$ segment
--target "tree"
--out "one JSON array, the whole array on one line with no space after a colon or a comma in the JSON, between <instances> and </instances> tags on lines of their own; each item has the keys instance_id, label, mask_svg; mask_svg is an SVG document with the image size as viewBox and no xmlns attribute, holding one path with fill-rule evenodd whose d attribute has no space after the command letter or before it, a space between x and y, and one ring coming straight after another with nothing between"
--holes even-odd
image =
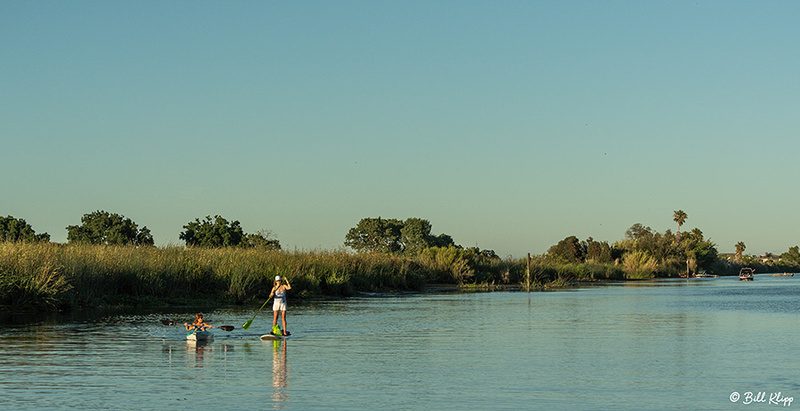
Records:
<instances>
[{"instance_id":1,"label":"tree","mask_svg":"<svg viewBox=\"0 0 800 411\"><path fill-rule=\"evenodd\" d=\"M400 241L403 253L409 255L414 255L418 254L425 249L433 247L445 247L456 246L451 236L446 234L442 234L435 236L431 234L432 225L428 220L417 218L408 218L402 224Z\"/></svg>"},{"instance_id":2,"label":"tree","mask_svg":"<svg viewBox=\"0 0 800 411\"><path fill-rule=\"evenodd\" d=\"M735 258L737 259L741 259L742 255L746 248L746 246L744 242L740 241L735 246Z\"/></svg>"},{"instance_id":3,"label":"tree","mask_svg":"<svg viewBox=\"0 0 800 411\"><path fill-rule=\"evenodd\" d=\"M138 246L154 244L153 238L149 230L146 226L139 230L137 224L130 219L118 214L104 211L97 211L84 215L81 219L82 225L67 226L68 234L67 239L69 243L78 243L112 245L133 245Z\"/></svg>"},{"instance_id":4,"label":"tree","mask_svg":"<svg viewBox=\"0 0 800 411\"><path fill-rule=\"evenodd\" d=\"M591 237L585 242L584 247L586 251L585 256L585 260L600 263L609 263L613 261L613 256L612 249L606 241L600 242L594 241Z\"/></svg>"},{"instance_id":5,"label":"tree","mask_svg":"<svg viewBox=\"0 0 800 411\"><path fill-rule=\"evenodd\" d=\"M479 254L484 257L494 260L499 260L500 258L496 253L494 250L488 249L484 249L482 250L478 249Z\"/></svg>"},{"instance_id":6,"label":"tree","mask_svg":"<svg viewBox=\"0 0 800 411\"><path fill-rule=\"evenodd\" d=\"M49 242L50 236L48 233L36 234L32 227L23 219L18 219L10 216L4 217L0 217L0 241L21 242Z\"/></svg>"},{"instance_id":7,"label":"tree","mask_svg":"<svg viewBox=\"0 0 800 411\"><path fill-rule=\"evenodd\" d=\"M280 250L281 248L279 240L273 238L269 238L273 235L268 231L262 230L257 233L253 234L246 234L245 239L243 243L248 247L262 248L266 249L275 250Z\"/></svg>"},{"instance_id":8,"label":"tree","mask_svg":"<svg viewBox=\"0 0 800 411\"><path fill-rule=\"evenodd\" d=\"M688 262L694 262L696 268L705 269L710 268L713 263L717 260L718 254L715 244L709 240L704 239L702 231L695 227L691 232L685 234L681 244L685 256Z\"/></svg>"},{"instance_id":9,"label":"tree","mask_svg":"<svg viewBox=\"0 0 800 411\"><path fill-rule=\"evenodd\" d=\"M696 228L688 233L684 233L678 240L669 229L663 234L655 232L649 228L637 223L625 232L627 240L618 245L631 257L626 257L626 261L638 267L647 266L647 270L668 275L684 271L687 266L707 268L717 259L717 253L714 243L704 239L701 231Z\"/></svg>"},{"instance_id":10,"label":"tree","mask_svg":"<svg viewBox=\"0 0 800 411\"><path fill-rule=\"evenodd\" d=\"M687 214L684 211L680 210L676 210L678 211L674 211L673 218L674 221L677 222L678 226L677 237L681 238L680 237L680 229L685 222L687 218Z\"/></svg>"},{"instance_id":11,"label":"tree","mask_svg":"<svg viewBox=\"0 0 800 411\"><path fill-rule=\"evenodd\" d=\"M793 262L796 264L800 264L800 247L796 246L794 246L789 248L789 250L785 253L781 254L781 258L787 261Z\"/></svg>"},{"instance_id":12,"label":"tree","mask_svg":"<svg viewBox=\"0 0 800 411\"><path fill-rule=\"evenodd\" d=\"M452 247L450 246L459 247L455 243L451 236L446 234L441 234L433 238L433 247Z\"/></svg>"},{"instance_id":13,"label":"tree","mask_svg":"<svg viewBox=\"0 0 800 411\"><path fill-rule=\"evenodd\" d=\"M379 218L364 218L360 220L356 227L351 228L345 236L345 245L359 252L397 252L402 251L401 234L403 224L400 220L394 219L385 219Z\"/></svg>"},{"instance_id":14,"label":"tree","mask_svg":"<svg viewBox=\"0 0 800 411\"><path fill-rule=\"evenodd\" d=\"M653 236L653 232L651 228L644 226L640 223L634 223L626 232L626 238L631 240L638 241Z\"/></svg>"},{"instance_id":15,"label":"tree","mask_svg":"<svg viewBox=\"0 0 800 411\"><path fill-rule=\"evenodd\" d=\"M644 226L637 222L626 231L626 237L627 241L623 242L622 247L628 251L640 251L660 262L664 261L670 256L676 254L677 250L674 245L674 237L669 229L663 235L654 231L649 227Z\"/></svg>"},{"instance_id":16,"label":"tree","mask_svg":"<svg viewBox=\"0 0 800 411\"><path fill-rule=\"evenodd\" d=\"M243 245L243 243L246 238L239 221L228 222L224 217L217 215L213 219L207 215L204 220L197 219L193 222L190 222L183 226L184 231L180 233L179 238L185 241L187 246L214 247L237 246Z\"/></svg>"},{"instance_id":17,"label":"tree","mask_svg":"<svg viewBox=\"0 0 800 411\"><path fill-rule=\"evenodd\" d=\"M404 221L400 232L401 236L400 240L404 253L409 254L416 254L425 249L433 246L434 238L431 234L431 223L427 220L416 218L409 218Z\"/></svg>"},{"instance_id":18,"label":"tree","mask_svg":"<svg viewBox=\"0 0 800 411\"><path fill-rule=\"evenodd\" d=\"M547 257L561 263L578 263L583 262L586 251L583 245L576 236L569 236L550 248L547 253Z\"/></svg>"},{"instance_id":19,"label":"tree","mask_svg":"<svg viewBox=\"0 0 800 411\"><path fill-rule=\"evenodd\" d=\"M435 236L431 234L431 223L427 220L414 217L402 221L397 219L386 219L379 218L362 218L356 227L351 228L345 236L345 245L359 252L377 252L404 253L410 255L416 255L426 249L433 247L459 247L453 241L452 237L446 234Z\"/></svg>"}]
</instances>

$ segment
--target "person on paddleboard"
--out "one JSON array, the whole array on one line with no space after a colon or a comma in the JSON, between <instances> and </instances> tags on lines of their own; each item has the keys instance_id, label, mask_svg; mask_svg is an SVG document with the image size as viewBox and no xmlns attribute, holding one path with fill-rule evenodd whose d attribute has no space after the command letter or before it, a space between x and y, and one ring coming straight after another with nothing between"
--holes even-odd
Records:
<instances>
[{"instance_id":1,"label":"person on paddleboard","mask_svg":"<svg viewBox=\"0 0 800 411\"><path fill-rule=\"evenodd\" d=\"M207 324L204 320L202 313L196 314L194 322L191 324L185 323L186 331L205 331L209 329L214 327L209 324Z\"/></svg>"},{"instance_id":2,"label":"person on paddleboard","mask_svg":"<svg viewBox=\"0 0 800 411\"><path fill-rule=\"evenodd\" d=\"M280 276L275 277L274 285L269 296L270 298L274 296L273 309L274 313L273 324L273 329L274 331L277 324L279 312L282 320L282 333L285 337L291 334L286 330L286 316L287 298L286 291L291 290L291 286L284 276L283 280L283 284Z\"/></svg>"}]
</instances>

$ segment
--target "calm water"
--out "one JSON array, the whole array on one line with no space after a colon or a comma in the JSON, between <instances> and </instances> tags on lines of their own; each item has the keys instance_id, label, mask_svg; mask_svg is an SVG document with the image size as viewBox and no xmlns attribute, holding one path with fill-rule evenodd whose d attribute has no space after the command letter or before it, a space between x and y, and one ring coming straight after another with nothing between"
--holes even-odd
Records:
<instances>
[{"instance_id":1,"label":"calm water","mask_svg":"<svg viewBox=\"0 0 800 411\"><path fill-rule=\"evenodd\" d=\"M733 278L668 281L586 287L577 290L542 293L427 294L366 298L290 307L289 323L295 337L283 343L262 342L258 338L271 324L271 311L260 314L249 332L238 328L258 307L205 313L211 324L238 326L233 332L216 331L216 340L204 346L186 342L182 328L162 326L162 317L187 322L191 314L116 316L88 321L5 326L0 333L0 409L174 409L194 407L205 409L634 409L740 409L799 408L800 400L784 406L769 403L770 398L800 397L800 330L800 278L760 276L753 282L740 282ZM764 402L744 403L747 392L764 393Z\"/></svg>"}]
</instances>

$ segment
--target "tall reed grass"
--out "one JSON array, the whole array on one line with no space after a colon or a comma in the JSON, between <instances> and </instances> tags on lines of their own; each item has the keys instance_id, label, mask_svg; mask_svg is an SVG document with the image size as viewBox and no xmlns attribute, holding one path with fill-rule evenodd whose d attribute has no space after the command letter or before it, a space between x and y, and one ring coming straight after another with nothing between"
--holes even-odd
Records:
<instances>
[{"instance_id":1,"label":"tall reed grass","mask_svg":"<svg viewBox=\"0 0 800 411\"><path fill-rule=\"evenodd\" d=\"M288 252L254 248L204 248L111 246L0 242L0 311L49 310L104 306L159 306L201 304L244 304L267 299L275 276L287 277L292 284L291 298L311 298L325 296L350 296L364 291L419 290L431 283L470 284L519 284L525 281L525 265L522 260L503 260L488 257L474 251L455 248L433 248L413 257L384 254L355 254L343 251ZM543 288L566 285L576 280L621 278L622 270L614 266L587 263L578 265L540 265L534 275L534 284Z\"/></svg>"},{"instance_id":2,"label":"tall reed grass","mask_svg":"<svg viewBox=\"0 0 800 411\"><path fill-rule=\"evenodd\" d=\"M174 305L204 302L219 304L238 304L268 298L275 276L287 277L292 283L292 296L303 298L322 296L349 296L361 291L420 290L433 276L432 271L410 259L384 254L353 254L342 251L326 252L286 252L261 249L106 246L0 242L0 310L66 309L80 307L130 305Z\"/></svg>"},{"instance_id":3,"label":"tall reed grass","mask_svg":"<svg viewBox=\"0 0 800 411\"><path fill-rule=\"evenodd\" d=\"M56 309L64 294L70 291L72 287L64 273L62 267L58 261L56 255L48 251L45 247L40 247L6 242L0 244L0 308L8 308L21 307L42 310Z\"/></svg>"}]
</instances>

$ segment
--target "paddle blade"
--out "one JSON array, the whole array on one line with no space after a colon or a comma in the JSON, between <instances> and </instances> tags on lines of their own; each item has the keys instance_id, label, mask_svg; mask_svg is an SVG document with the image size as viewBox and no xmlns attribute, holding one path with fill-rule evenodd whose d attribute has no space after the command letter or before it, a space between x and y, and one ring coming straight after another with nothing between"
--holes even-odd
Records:
<instances>
[{"instance_id":1,"label":"paddle blade","mask_svg":"<svg viewBox=\"0 0 800 411\"><path fill-rule=\"evenodd\" d=\"M246 322L242 325L242 328L246 330L249 329L250 326L255 318L266 305L271 297L264 302L264 303L252 318Z\"/></svg>"},{"instance_id":2,"label":"paddle blade","mask_svg":"<svg viewBox=\"0 0 800 411\"><path fill-rule=\"evenodd\" d=\"M222 325L224 326L220 326L219 328L224 331L231 331L236 327L228 325Z\"/></svg>"},{"instance_id":3,"label":"paddle blade","mask_svg":"<svg viewBox=\"0 0 800 411\"><path fill-rule=\"evenodd\" d=\"M175 323L171 321L164 319L161 320L161 321L163 325L170 326L175 325Z\"/></svg>"}]
</instances>

